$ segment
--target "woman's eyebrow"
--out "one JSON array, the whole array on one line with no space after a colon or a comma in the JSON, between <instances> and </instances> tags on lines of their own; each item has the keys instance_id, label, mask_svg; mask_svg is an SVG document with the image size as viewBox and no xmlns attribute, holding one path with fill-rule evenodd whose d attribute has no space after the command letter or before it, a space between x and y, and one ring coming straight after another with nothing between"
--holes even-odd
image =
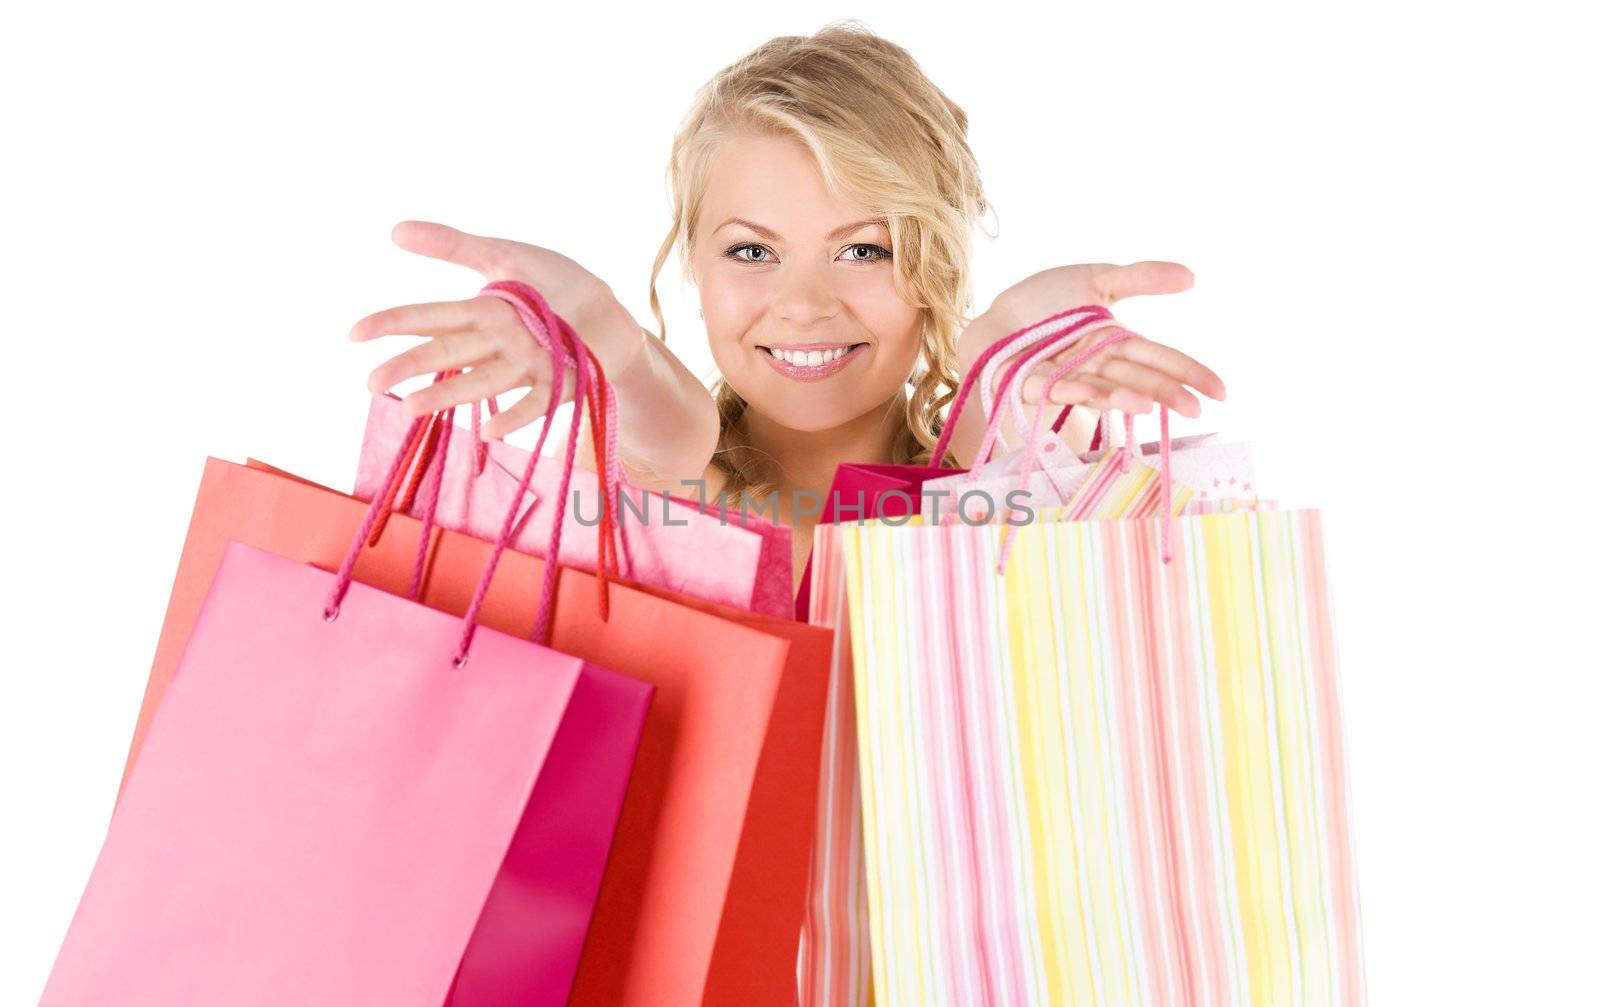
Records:
<instances>
[{"instance_id":1,"label":"woman's eyebrow","mask_svg":"<svg viewBox=\"0 0 1600 1007\"><path fill-rule=\"evenodd\" d=\"M733 224L741 225L770 240L777 240L781 237L775 231L749 220L738 217L731 217L716 228L713 233ZM827 235L828 240L835 240L870 225L886 225L886 220L878 218L859 221L841 226Z\"/></svg>"}]
</instances>

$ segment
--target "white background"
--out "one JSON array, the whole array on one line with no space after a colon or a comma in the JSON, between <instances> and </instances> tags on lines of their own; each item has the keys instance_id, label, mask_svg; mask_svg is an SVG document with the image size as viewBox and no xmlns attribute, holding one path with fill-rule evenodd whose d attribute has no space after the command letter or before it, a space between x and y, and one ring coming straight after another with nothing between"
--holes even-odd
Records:
<instances>
[{"instance_id":1,"label":"white background","mask_svg":"<svg viewBox=\"0 0 1600 1007\"><path fill-rule=\"evenodd\" d=\"M606 5L257 5L250 11L143 4L13 12L0 39L5 387L13 420L7 442L0 884L0 1003L36 1000L102 840L205 457L256 457L346 489L353 478L372 367L417 339L348 343L349 325L379 307L475 294L476 275L399 251L387 238L394 222L414 217L548 245L591 267L648 323L648 268L667 225L663 172L671 136L697 84L762 41L852 15L905 47L966 111L1000 236L977 239L977 305L1030 272L1073 262L1177 259L1198 275L1191 292L1117 307L1134 330L1192 353L1224 376L1230 396L1195 421L1173 415L1174 435L1216 429L1254 441L1261 488L1287 503L1322 508L1333 564L1370 990L1375 1003L1544 1003L1593 999L1596 763L1592 467L1597 216L1593 34L1547 7L1344 3L977 6L779 4L623 12ZM671 345L702 375L712 373L693 299L672 262L662 281Z\"/></svg>"}]
</instances>

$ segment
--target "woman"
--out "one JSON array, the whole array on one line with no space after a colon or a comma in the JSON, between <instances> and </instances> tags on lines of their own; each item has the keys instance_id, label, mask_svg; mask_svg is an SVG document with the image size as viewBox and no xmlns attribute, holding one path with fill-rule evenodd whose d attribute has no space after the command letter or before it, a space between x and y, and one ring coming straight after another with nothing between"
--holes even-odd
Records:
<instances>
[{"instance_id":1,"label":"woman","mask_svg":"<svg viewBox=\"0 0 1600 1007\"><path fill-rule=\"evenodd\" d=\"M643 329L598 277L554 250L420 222L402 222L392 236L405 249L471 267L487 281L515 278L535 286L591 347L618 391L618 452L628 481L638 486L760 509L793 528L796 587L808 555L819 502L840 462L928 463L956 384L982 350L1010 332L1069 307L1188 289L1191 271L1173 262L1072 265L1046 269L1003 291L981 315L968 317L971 228L987 207L966 136L966 113L928 80L906 50L846 21L807 37L774 38L720 72L701 88L674 141L668 169L673 222L654 263L649 300L661 335ZM543 415L552 386L552 367L503 300L480 295L463 301L409 305L376 312L352 327L352 340L402 333L431 338L374 369L368 388L377 393L413 376L459 367L465 374L414 392L403 401L417 415L527 387L531 392L482 425L481 436L498 439ZM1225 386L1212 370L1174 349L1138 337L1117 343L1054 387L1050 404L1079 403L1061 432L1074 450L1085 451L1099 410L1150 412L1156 401L1187 417L1199 416L1199 401L1186 385L1220 401ZM675 247L696 289L719 378L709 392L669 349L654 280ZM958 421L948 462L970 466L982 435L982 417L967 409ZM1038 404L1044 376L1084 345L1077 344L1039 362L1022 388L1025 402ZM592 467L592 448L580 443L579 457ZM1019 443L1008 418L1005 441Z\"/></svg>"}]
</instances>

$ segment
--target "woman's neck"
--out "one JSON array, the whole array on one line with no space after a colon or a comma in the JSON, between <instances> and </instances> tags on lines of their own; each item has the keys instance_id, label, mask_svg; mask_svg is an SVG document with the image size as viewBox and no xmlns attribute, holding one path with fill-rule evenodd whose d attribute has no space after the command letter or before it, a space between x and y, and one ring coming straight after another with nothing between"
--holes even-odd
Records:
<instances>
[{"instance_id":1,"label":"woman's neck","mask_svg":"<svg viewBox=\"0 0 1600 1007\"><path fill-rule=\"evenodd\" d=\"M749 408L742 416L749 444L767 456L779 501L779 517L785 523L793 523L795 507L813 512L807 522L814 522L817 509L831 486L836 467L843 463L885 463L890 461L897 424L894 419L905 409L903 397L897 396L880 407L835 428L815 431L799 431L779 425ZM795 499L802 492L814 493L814 497Z\"/></svg>"}]
</instances>

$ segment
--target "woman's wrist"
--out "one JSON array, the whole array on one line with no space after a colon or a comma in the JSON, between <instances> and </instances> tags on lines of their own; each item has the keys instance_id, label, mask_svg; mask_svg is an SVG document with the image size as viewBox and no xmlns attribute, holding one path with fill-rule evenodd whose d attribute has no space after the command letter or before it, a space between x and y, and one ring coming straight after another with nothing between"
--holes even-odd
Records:
<instances>
[{"instance_id":1,"label":"woman's wrist","mask_svg":"<svg viewBox=\"0 0 1600 1007\"><path fill-rule=\"evenodd\" d=\"M994 305L971 321L957 338L956 352L958 379L964 379L969 369L976 360L992 344L1015 329L1008 328L1008 320Z\"/></svg>"}]
</instances>

